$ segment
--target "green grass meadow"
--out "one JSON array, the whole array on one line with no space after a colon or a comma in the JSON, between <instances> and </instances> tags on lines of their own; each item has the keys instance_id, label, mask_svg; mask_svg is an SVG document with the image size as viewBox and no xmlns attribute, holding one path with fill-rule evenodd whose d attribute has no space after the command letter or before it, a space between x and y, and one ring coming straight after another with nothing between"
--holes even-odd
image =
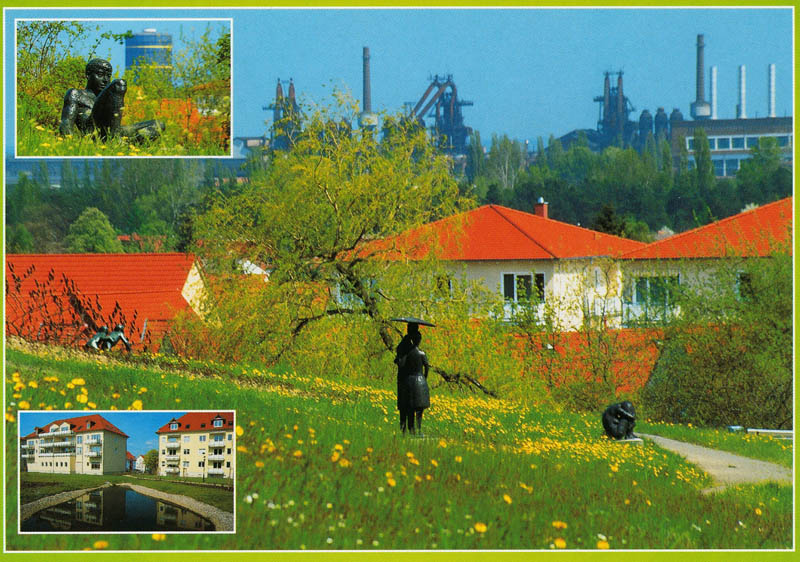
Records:
<instances>
[{"instance_id":1,"label":"green grass meadow","mask_svg":"<svg viewBox=\"0 0 800 562\"><path fill-rule=\"evenodd\" d=\"M6 458L6 549L11 550L366 550L442 550L487 549L544 551L626 549L788 549L792 547L793 488L774 484L739 486L708 495L700 491L712 484L707 476L678 457L647 442L638 446L611 442L603 437L599 416L555 412L436 387L423 423L424 438L403 437L398 430L393 376L371 379L314 378L286 370L267 370L253 366L170 362L156 357L130 365L52 348L38 347L26 350L6 349L6 452L16 451L18 409L235 409L237 414L236 534L17 535L17 461L13 453ZM731 434L642 423L642 431L673 437L696 434L702 442L791 466L792 447Z\"/></svg>"}]
</instances>

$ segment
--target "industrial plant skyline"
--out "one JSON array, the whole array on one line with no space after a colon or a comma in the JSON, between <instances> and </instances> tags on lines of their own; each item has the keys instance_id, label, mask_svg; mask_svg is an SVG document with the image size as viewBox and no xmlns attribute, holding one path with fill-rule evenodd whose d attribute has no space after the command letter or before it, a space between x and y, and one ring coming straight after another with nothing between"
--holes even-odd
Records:
<instances>
[{"instance_id":1,"label":"industrial plant skyline","mask_svg":"<svg viewBox=\"0 0 800 562\"><path fill-rule=\"evenodd\" d=\"M537 138L559 137L572 130L597 128L599 116L597 97L602 95L605 72L624 72L625 95L634 107L631 118L636 119L645 108L654 116L660 106L668 113L677 107L688 120L696 97L696 48L698 35L704 35L706 73L716 66L717 108L720 120L738 117L740 67L746 67L747 118L769 116L769 67L774 64L775 116L791 116L794 102L792 8L448 9L218 9L74 10L6 10L6 59L13 53L13 18L19 17L166 18L233 18L234 137L267 135L273 112L263 109L274 101L277 79L283 82L285 91L291 78L300 103L331 104L333 88L344 89L362 103L362 51L370 48L372 111L396 113L418 102L434 77L452 77L460 99L474 102L463 110L464 125L480 133L486 145L495 133L535 144ZM6 97L6 123L13 122L13 108ZM13 92L13 76L6 72L6 92ZM13 136L6 136L6 146L13 145ZM706 85L704 99L711 99Z\"/></svg>"}]
</instances>

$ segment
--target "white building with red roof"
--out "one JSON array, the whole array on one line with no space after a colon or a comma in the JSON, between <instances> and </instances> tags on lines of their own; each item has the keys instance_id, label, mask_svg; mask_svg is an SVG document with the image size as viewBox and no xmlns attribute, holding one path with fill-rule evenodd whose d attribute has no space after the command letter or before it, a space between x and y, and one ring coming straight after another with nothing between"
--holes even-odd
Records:
<instances>
[{"instance_id":1,"label":"white building with red roof","mask_svg":"<svg viewBox=\"0 0 800 562\"><path fill-rule=\"evenodd\" d=\"M10 254L6 256L6 333L34 340L46 340L64 343L81 343L87 340L104 324L112 331L117 323L125 324L125 334L136 349L156 350L176 315L185 312L200 314L204 288L203 276L194 255L178 253L146 253L142 254Z\"/></svg>"},{"instance_id":2,"label":"white building with red roof","mask_svg":"<svg viewBox=\"0 0 800 562\"><path fill-rule=\"evenodd\" d=\"M116 474L126 471L127 451L126 444L129 436L98 414L89 415L56 420L42 427L36 427L33 432L20 439L22 465L30 472L40 472L70 474Z\"/></svg>"},{"instance_id":3,"label":"white building with red roof","mask_svg":"<svg viewBox=\"0 0 800 562\"><path fill-rule=\"evenodd\" d=\"M159 455L158 464L158 474L162 476L171 476L214 478L233 478L235 473L234 411L210 412L188 412L177 418L172 418L155 432L159 435L158 448Z\"/></svg>"},{"instance_id":4,"label":"white building with red roof","mask_svg":"<svg viewBox=\"0 0 800 562\"><path fill-rule=\"evenodd\" d=\"M702 286L718 280L723 275L733 276L731 283L740 284L746 280L745 264L748 260L764 258L779 252L792 252L793 198L790 197L751 209L725 219L660 240L623 254L620 261L624 279L622 298L622 322L626 324L642 321L657 321L674 312L671 301L677 286Z\"/></svg>"},{"instance_id":5,"label":"white building with red roof","mask_svg":"<svg viewBox=\"0 0 800 562\"><path fill-rule=\"evenodd\" d=\"M593 312L619 284L619 270L614 260L624 254L645 247L644 243L599 232L548 218L547 203L541 201L532 214L497 205L488 205L428 224L373 245L370 249L377 255L381 253L390 257L395 249L412 259L422 259L432 252L449 264L453 275L463 275L467 281L478 282L505 300L505 317L510 318L518 307L534 305L541 314L546 306L557 309L561 329L570 330L580 327L588 310Z\"/></svg>"}]
</instances>

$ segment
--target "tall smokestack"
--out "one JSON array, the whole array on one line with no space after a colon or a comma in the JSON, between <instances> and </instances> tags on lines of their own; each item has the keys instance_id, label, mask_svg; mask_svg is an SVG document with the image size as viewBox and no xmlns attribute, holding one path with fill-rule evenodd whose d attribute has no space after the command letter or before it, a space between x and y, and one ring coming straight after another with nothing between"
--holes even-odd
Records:
<instances>
[{"instance_id":1,"label":"tall smokestack","mask_svg":"<svg viewBox=\"0 0 800 562\"><path fill-rule=\"evenodd\" d=\"M772 118L776 117L775 90L775 64L769 64L768 69L768 117Z\"/></svg>"},{"instance_id":2,"label":"tall smokestack","mask_svg":"<svg viewBox=\"0 0 800 562\"><path fill-rule=\"evenodd\" d=\"M370 75L370 65L369 63L370 59L369 48L365 46L363 50L363 110L366 112L371 112L371 98Z\"/></svg>"},{"instance_id":3,"label":"tall smokestack","mask_svg":"<svg viewBox=\"0 0 800 562\"><path fill-rule=\"evenodd\" d=\"M739 88L739 102L737 106L737 119L747 119L746 108L746 69L744 65L739 65L739 76L738 80Z\"/></svg>"},{"instance_id":4,"label":"tall smokestack","mask_svg":"<svg viewBox=\"0 0 800 562\"><path fill-rule=\"evenodd\" d=\"M376 114L372 113L371 104L371 87L370 64L370 55L369 48L365 46L363 49L363 110L359 116L359 124L361 128L371 130L377 129L378 119Z\"/></svg>"},{"instance_id":5,"label":"tall smokestack","mask_svg":"<svg viewBox=\"0 0 800 562\"><path fill-rule=\"evenodd\" d=\"M704 76L705 72L704 67L704 34L698 34L697 39L697 52L696 75L696 100L691 105L691 115L695 120L708 119L711 113L711 106L705 101L704 94Z\"/></svg>"},{"instance_id":6,"label":"tall smokestack","mask_svg":"<svg viewBox=\"0 0 800 562\"><path fill-rule=\"evenodd\" d=\"M710 85L711 119L717 119L717 66L712 66L710 70Z\"/></svg>"}]
</instances>

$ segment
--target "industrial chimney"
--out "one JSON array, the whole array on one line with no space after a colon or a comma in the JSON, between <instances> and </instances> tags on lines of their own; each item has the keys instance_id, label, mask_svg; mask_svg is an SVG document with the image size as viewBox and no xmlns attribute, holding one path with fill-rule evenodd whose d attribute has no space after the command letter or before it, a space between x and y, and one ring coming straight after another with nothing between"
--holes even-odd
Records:
<instances>
[{"instance_id":1,"label":"industrial chimney","mask_svg":"<svg viewBox=\"0 0 800 562\"><path fill-rule=\"evenodd\" d=\"M711 119L717 119L717 66L712 66L710 70L710 91L711 113Z\"/></svg>"},{"instance_id":2,"label":"industrial chimney","mask_svg":"<svg viewBox=\"0 0 800 562\"><path fill-rule=\"evenodd\" d=\"M737 106L737 119L747 119L746 108L746 69L744 65L739 65L739 77L738 81L739 87L739 102Z\"/></svg>"},{"instance_id":3,"label":"industrial chimney","mask_svg":"<svg viewBox=\"0 0 800 562\"><path fill-rule=\"evenodd\" d=\"M776 118L775 87L775 64L769 64L768 69L768 117L772 118Z\"/></svg>"},{"instance_id":4,"label":"industrial chimney","mask_svg":"<svg viewBox=\"0 0 800 562\"><path fill-rule=\"evenodd\" d=\"M699 120L708 119L711 114L711 108L709 103L704 100L704 72L704 34L698 34L697 39L697 52L696 75L696 100L691 105L691 114L694 119Z\"/></svg>"},{"instance_id":5,"label":"industrial chimney","mask_svg":"<svg viewBox=\"0 0 800 562\"><path fill-rule=\"evenodd\" d=\"M363 49L363 110L359 116L359 126L366 129L373 130L377 127L377 116L372 113L371 104L371 88L370 65L370 55L369 48L365 46Z\"/></svg>"}]
</instances>

